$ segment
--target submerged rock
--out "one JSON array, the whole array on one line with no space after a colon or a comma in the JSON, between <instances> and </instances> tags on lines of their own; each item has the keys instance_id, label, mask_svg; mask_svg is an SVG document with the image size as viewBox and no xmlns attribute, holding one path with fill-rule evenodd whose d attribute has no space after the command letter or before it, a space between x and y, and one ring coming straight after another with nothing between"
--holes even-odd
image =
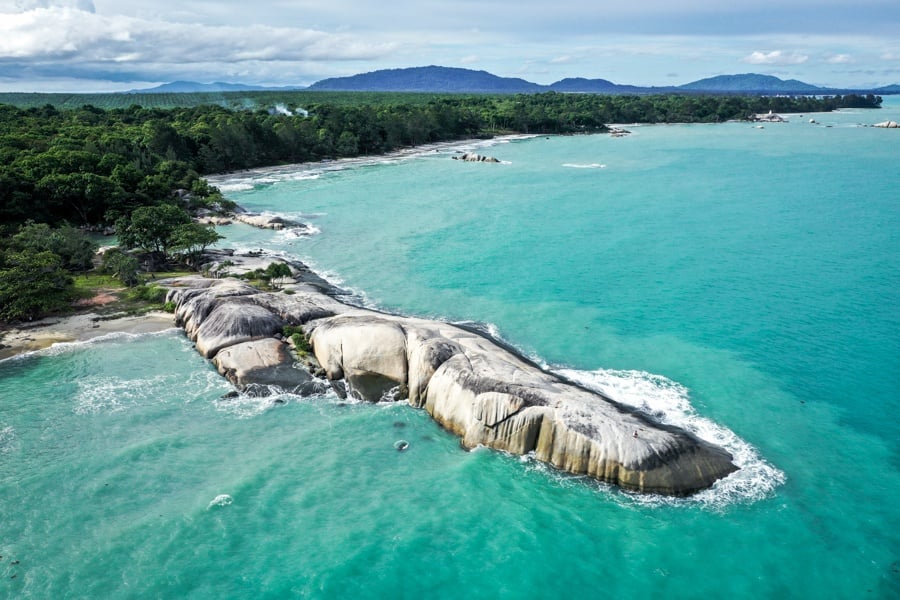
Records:
<instances>
[{"instance_id":1,"label":"submerged rock","mask_svg":"<svg viewBox=\"0 0 900 600\"><path fill-rule=\"evenodd\" d=\"M654 422L650 418L603 395L578 386L544 370L479 333L445 323L378 313L343 304L317 289L303 289L290 296L260 292L238 281L189 278L163 283L171 288L167 299L177 303L176 318L204 355L213 358L219 370L240 386L263 385L293 390L313 380L298 384L292 371L301 372L283 342L270 336L284 324L301 325L309 336L315 357L336 390L369 401L407 397L411 405L426 410L440 425L460 436L463 447L470 448L482 445L517 454L529 454L569 473L586 474L630 490L683 496L703 489L737 469L727 452L682 430Z\"/></svg>"}]
</instances>

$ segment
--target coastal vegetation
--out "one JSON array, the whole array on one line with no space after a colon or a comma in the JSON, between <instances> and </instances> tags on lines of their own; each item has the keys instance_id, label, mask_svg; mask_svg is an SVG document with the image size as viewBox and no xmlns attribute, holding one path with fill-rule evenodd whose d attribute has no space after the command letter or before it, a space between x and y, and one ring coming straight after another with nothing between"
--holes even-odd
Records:
<instances>
[{"instance_id":1,"label":"coastal vegetation","mask_svg":"<svg viewBox=\"0 0 900 600\"><path fill-rule=\"evenodd\" d=\"M48 101L41 106L0 106L0 322L33 317L65 306L77 297L72 275L92 269L96 247L85 231L115 232L122 250L108 254L99 266L129 287L141 283L140 273L164 269L173 263L197 269L201 253L221 238L214 230L191 220L199 212L226 213L235 207L202 177L207 174L272 165L379 154L421 144L510 133L562 134L606 132L608 123L720 122L764 112L816 112L851 106L878 107L878 96L778 97L667 95L522 94L485 95L294 92L217 93L218 104L207 94L168 94L164 95L108 94L90 98L100 105L71 106L72 94L55 106L47 95L19 95ZM277 283L284 273L268 273L268 280Z\"/></svg>"}]
</instances>

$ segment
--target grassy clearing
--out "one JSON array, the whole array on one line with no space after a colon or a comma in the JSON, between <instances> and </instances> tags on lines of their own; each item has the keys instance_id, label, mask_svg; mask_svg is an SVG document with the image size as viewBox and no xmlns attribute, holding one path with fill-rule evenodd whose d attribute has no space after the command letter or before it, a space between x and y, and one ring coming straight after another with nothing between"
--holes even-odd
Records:
<instances>
[{"instance_id":1,"label":"grassy clearing","mask_svg":"<svg viewBox=\"0 0 900 600\"><path fill-rule=\"evenodd\" d=\"M116 278L106 274L91 272L77 275L74 279L76 294L76 304L71 308L76 312L92 311L106 318L115 318L125 315L140 315L152 311L173 311L175 306L165 302L167 290L157 285L155 281L168 278L181 277L197 274L190 271L166 271L146 274L142 279L144 283L130 288L125 286ZM113 300L100 304L90 304L88 301L100 297Z\"/></svg>"}]
</instances>

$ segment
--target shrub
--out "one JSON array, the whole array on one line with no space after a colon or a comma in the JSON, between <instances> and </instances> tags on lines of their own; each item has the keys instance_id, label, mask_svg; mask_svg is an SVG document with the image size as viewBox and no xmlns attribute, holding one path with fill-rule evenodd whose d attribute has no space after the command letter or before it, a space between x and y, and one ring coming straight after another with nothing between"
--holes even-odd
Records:
<instances>
[{"instance_id":1,"label":"shrub","mask_svg":"<svg viewBox=\"0 0 900 600\"><path fill-rule=\"evenodd\" d=\"M141 285L130 290L128 294L128 299L139 301L162 304L164 301L167 293L167 289L154 285Z\"/></svg>"},{"instance_id":2,"label":"shrub","mask_svg":"<svg viewBox=\"0 0 900 600\"><path fill-rule=\"evenodd\" d=\"M312 348L306 336L301 327L288 325L283 328L283 336L290 338L294 345L298 355L303 358L312 352Z\"/></svg>"}]
</instances>

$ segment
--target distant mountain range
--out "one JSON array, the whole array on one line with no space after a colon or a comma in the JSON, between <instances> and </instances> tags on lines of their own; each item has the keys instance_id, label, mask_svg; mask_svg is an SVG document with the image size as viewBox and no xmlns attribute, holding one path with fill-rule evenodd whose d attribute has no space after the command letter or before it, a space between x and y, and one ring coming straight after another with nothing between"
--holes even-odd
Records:
<instances>
[{"instance_id":1,"label":"distant mountain range","mask_svg":"<svg viewBox=\"0 0 900 600\"><path fill-rule=\"evenodd\" d=\"M152 88L131 90L125 93L187 93L210 92L233 92L256 91L291 90L306 89L302 86L292 86L275 88L271 87L249 85L237 83L216 82L212 83L201 83L189 81L177 81L166 83Z\"/></svg>"},{"instance_id":2,"label":"distant mountain range","mask_svg":"<svg viewBox=\"0 0 900 600\"><path fill-rule=\"evenodd\" d=\"M855 93L900 94L900 84L873 89L841 89L820 87L796 80L783 80L773 76L757 74L723 75L707 78L680 86L648 87L617 84L603 79L567 78L549 85L536 84L520 78L501 77L484 71L435 66L380 70L351 76L323 79L306 88L300 86L274 88L221 82L206 84L180 81L161 85L157 87L133 92L147 93L210 92L284 90L401 92L456 93L537 93L551 91L571 93L628 94L673 93L734 94L765 94L806 95Z\"/></svg>"}]
</instances>

